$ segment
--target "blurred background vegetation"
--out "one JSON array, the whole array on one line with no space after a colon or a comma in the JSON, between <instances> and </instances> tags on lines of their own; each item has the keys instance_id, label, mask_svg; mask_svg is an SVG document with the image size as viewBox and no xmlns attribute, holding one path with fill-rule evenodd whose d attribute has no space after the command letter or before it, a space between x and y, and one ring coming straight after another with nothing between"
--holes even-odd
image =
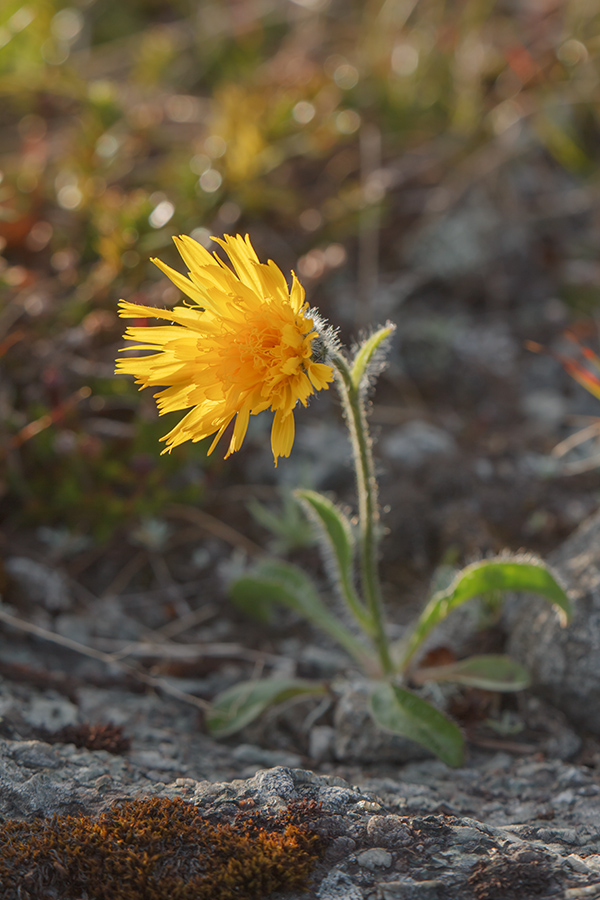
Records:
<instances>
[{"instance_id":1,"label":"blurred background vegetation","mask_svg":"<svg viewBox=\"0 0 600 900\"><path fill-rule=\"evenodd\" d=\"M467 190L502 171L507 163L535 158L539 184L532 190L529 169L515 167L518 195L535 195L527 214L550 223L565 212L545 202L544 183L561 183L568 216L596 209L600 147L600 0L169 0L3 0L0 10L0 509L9 528L34 531L61 556L136 529L143 544L162 539L139 528L171 503L199 504L210 485L243 480L237 455L225 474L219 452L206 461L204 448L192 444L160 458L158 439L171 425L157 419L153 399L112 373L123 327L114 313L120 297L155 305L173 304L179 294L148 261L153 255L179 267L170 236L186 232L208 247L211 234L249 232L259 255L298 272L312 299L348 335L386 312L384 287L427 271L410 241L415 232L425 235ZM565 255L571 264L556 275L563 302L588 312L600 302L597 245L575 233L557 248L550 225L542 227L536 250L539 265L554 271ZM460 260L452 259L426 276L461 275ZM522 206L513 215L518 240ZM512 203L499 181L500 202ZM492 290L486 302L503 303Z\"/></svg>"}]
</instances>

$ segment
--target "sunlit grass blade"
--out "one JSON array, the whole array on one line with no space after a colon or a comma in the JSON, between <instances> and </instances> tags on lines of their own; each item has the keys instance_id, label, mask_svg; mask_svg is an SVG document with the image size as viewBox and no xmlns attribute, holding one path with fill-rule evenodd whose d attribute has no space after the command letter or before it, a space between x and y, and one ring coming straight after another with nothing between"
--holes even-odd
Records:
<instances>
[{"instance_id":1,"label":"sunlit grass blade","mask_svg":"<svg viewBox=\"0 0 600 900\"><path fill-rule=\"evenodd\" d=\"M527 688L530 683L530 677L527 671L521 664L502 654L488 654L472 657L445 665L428 667L419 669L412 674L412 680L418 684L422 684L428 681L445 682L451 682L490 691L511 692Z\"/></svg>"},{"instance_id":2,"label":"sunlit grass blade","mask_svg":"<svg viewBox=\"0 0 600 900\"><path fill-rule=\"evenodd\" d=\"M556 607L562 624L565 625L571 617L571 606L568 596L547 567L539 561L532 559L525 560L507 557L487 560L475 563L462 569L448 588L433 595L417 622L408 643L402 665L405 670L419 647L431 631L455 609L469 599L499 591L510 591L527 592L541 596L553 603Z\"/></svg>"},{"instance_id":3,"label":"sunlit grass blade","mask_svg":"<svg viewBox=\"0 0 600 900\"><path fill-rule=\"evenodd\" d=\"M560 363L568 374L595 397L600 399L600 378L575 359L553 350L548 350L538 343L531 341L527 341L525 346L533 352L538 353L547 352ZM566 332L564 336L576 344L579 350L587 362L600 371L600 358L589 348L582 344L572 332Z\"/></svg>"},{"instance_id":4,"label":"sunlit grass blade","mask_svg":"<svg viewBox=\"0 0 600 900\"><path fill-rule=\"evenodd\" d=\"M213 702L207 718L207 725L212 737L221 738L236 733L258 717L269 707L301 695L316 695L325 693L325 687L319 682L296 679L284 679L274 678L241 682L219 694Z\"/></svg>"},{"instance_id":5,"label":"sunlit grass blade","mask_svg":"<svg viewBox=\"0 0 600 900\"><path fill-rule=\"evenodd\" d=\"M456 767L462 765L464 758L464 739L458 726L433 706L412 692L386 682L380 682L371 695L371 712L375 722L382 728L410 739L432 751L437 757L450 766Z\"/></svg>"}]
</instances>

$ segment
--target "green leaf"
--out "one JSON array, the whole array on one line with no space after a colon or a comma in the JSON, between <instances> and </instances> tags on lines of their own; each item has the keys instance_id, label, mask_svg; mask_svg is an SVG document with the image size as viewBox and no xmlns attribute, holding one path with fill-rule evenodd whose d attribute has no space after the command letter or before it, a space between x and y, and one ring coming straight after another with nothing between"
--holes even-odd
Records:
<instances>
[{"instance_id":1,"label":"green leaf","mask_svg":"<svg viewBox=\"0 0 600 900\"><path fill-rule=\"evenodd\" d=\"M551 572L541 561L516 557L501 557L475 563L459 571L449 587L434 594L426 606L416 624L407 646L407 650L402 664L405 669L417 650L429 633L455 609L463 603L476 596L484 595L497 591L522 591L539 595L547 599L557 607L563 626L570 620L572 613L571 605L568 597Z\"/></svg>"},{"instance_id":2,"label":"green leaf","mask_svg":"<svg viewBox=\"0 0 600 900\"><path fill-rule=\"evenodd\" d=\"M480 688L485 690L506 692L522 690L530 684L529 674L523 666L507 656L499 654L491 654L475 656L446 665L418 669L412 676L413 680L420 684L429 681L459 683L468 686Z\"/></svg>"},{"instance_id":3,"label":"green leaf","mask_svg":"<svg viewBox=\"0 0 600 900\"><path fill-rule=\"evenodd\" d=\"M325 563L332 572L336 586L357 620L368 632L371 628L371 618L361 602L355 590L353 573L354 543L350 523L344 513L326 497L314 491L301 489L294 492L301 502L308 516L323 538L322 551Z\"/></svg>"},{"instance_id":4,"label":"green leaf","mask_svg":"<svg viewBox=\"0 0 600 900\"><path fill-rule=\"evenodd\" d=\"M395 325L389 324L379 329L373 334L361 345L356 353L352 364L351 375L352 382L355 389L359 389L368 370L369 365L375 353L383 341L391 335L395 329Z\"/></svg>"},{"instance_id":5,"label":"green leaf","mask_svg":"<svg viewBox=\"0 0 600 900\"><path fill-rule=\"evenodd\" d=\"M315 537L313 530L304 515L301 506L288 490L281 490L282 501L280 510L276 513L253 497L247 504L247 508L256 521L273 534L274 538L272 545L274 552L284 554L292 549L306 547L314 543Z\"/></svg>"},{"instance_id":6,"label":"green leaf","mask_svg":"<svg viewBox=\"0 0 600 900\"><path fill-rule=\"evenodd\" d=\"M329 543L335 555L336 562L343 577L350 577L352 568L354 548L351 527L347 517L326 497L314 491L302 489L294 491L295 495L301 500L312 521L317 520Z\"/></svg>"},{"instance_id":7,"label":"green leaf","mask_svg":"<svg viewBox=\"0 0 600 900\"><path fill-rule=\"evenodd\" d=\"M284 602L286 598L281 586L277 583L261 577L257 575L244 575L234 581L230 586L229 595L234 604L240 611L261 623L265 624L270 621L272 608L275 604L289 605Z\"/></svg>"},{"instance_id":8,"label":"green leaf","mask_svg":"<svg viewBox=\"0 0 600 900\"><path fill-rule=\"evenodd\" d=\"M464 740L459 727L433 706L412 692L383 681L375 689L371 697L371 711L375 722L382 728L410 739L432 751L437 757L450 766L456 767L462 765L464 758Z\"/></svg>"},{"instance_id":9,"label":"green leaf","mask_svg":"<svg viewBox=\"0 0 600 900\"><path fill-rule=\"evenodd\" d=\"M217 696L213 702L207 718L208 728L212 736L219 738L233 734L243 728L258 717L269 707L303 694L322 694L326 691L322 684L300 679L281 679L273 678L242 682L226 690Z\"/></svg>"},{"instance_id":10,"label":"green leaf","mask_svg":"<svg viewBox=\"0 0 600 900\"><path fill-rule=\"evenodd\" d=\"M277 560L265 560L257 565L252 574L245 575L235 581L230 588L230 596L237 607L263 621L267 621L270 605L278 603L301 615L315 626L328 634L338 643L368 672L373 668L370 655L360 642L327 608L322 602L313 582L301 569L291 564Z\"/></svg>"}]
</instances>

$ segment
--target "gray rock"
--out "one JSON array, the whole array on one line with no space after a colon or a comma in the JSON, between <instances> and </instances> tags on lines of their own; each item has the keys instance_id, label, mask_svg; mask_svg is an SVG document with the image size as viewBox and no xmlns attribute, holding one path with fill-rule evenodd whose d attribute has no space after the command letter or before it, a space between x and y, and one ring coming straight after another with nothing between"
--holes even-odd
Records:
<instances>
[{"instance_id":1,"label":"gray rock","mask_svg":"<svg viewBox=\"0 0 600 900\"><path fill-rule=\"evenodd\" d=\"M49 731L56 731L66 726L73 725L78 721L78 711L76 706L66 698L59 695L37 696L32 698L30 703L24 706L22 710L22 717L29 724L35 727Z\"/></svg>"},{"instance_id":2,"label":"gray rock","mask_svg":"<svg viewBox=\"0 0 600 900\"><path fill-rule=\"evenodd\" d=\"M311 730L309 736L309 756L315 763L319 763L332 760L334 751L336 730L330 726L324 725L322 726L314 726Z\"/></svg>"},{"instance_id":3,"label":"gray rock","mask_svg":"<svg viewBox=\"0 0 600 900\"><path fill-rule=\"evenodd\" d=\"M301 757L297 754L274 750L270 750L250 744L243 743L236 746L232 751L232 755L235 760L240 763L248 766L263 767L283 766L290 767L299 767L301 762Z\"/></svg>"},{"instance_id":4,"label":"gray rock","mask_svg":"<svg viewBox=\"0 0 600 900\"><path fill-rule=\"evenodd\" d=\"M71 607L72 599L66 578L56 568L47 566L35 560L25 557L9 557L5 563L5 568L12 581L16 584L26 602L33 607L40 606L52 612L63 611Z\"/></svg>"},{"instance_id":5,"label":"gray rock","mask_svg":"<svg viewBox=\"0 0 600 900\"><path fill-rule=\"evenodd\" d=\"M363 900L363 893L347 874L337 869L335 869L326 876L321 883L317 896L318 900Z\"/></svg>"},{"instance_id":6,"label":"gray rock","mask_svg":"<svg viewBox=\"0 0 600 900\"><path fill-rule=\"evenodd\" d=\"M381 900L441 900L446 894L443 882L437 879L432 880L418 881L408 878L386 883L380 883L379 886Z\"/></svg>"},{"instance_id":7,"label":"gray rock","mask_svg":"<svg viewBox=\"0 0 600 900\"><path fill-rule=\"evenodd\" d=\"M392 854L387 849L375 847L357 854L357 862L360 866L368 869L375 872L378 868L390 868L393 860Z\"/></svg>"},{"instance_id":8,"label":"gray rock","mask_svg":"<svg viewBox=\"0 0 600 900\"><path fill-rule=\"evenodd\" d=\"M54 769L59 767L60 763L60 758L58 754L50 745L40 741L22 741L14 748L13 758L18 764L31 768L49 768Z\"/></svg>"},{"instance_id":9,"label":"gray rock","mask_svg":"<svg viewBox=\"0 0 600 900\"><path fill-rule=\"evenodd\" d=\"M54 780L45 774L37 773L25 781L18 781L13 778L0 777L0 806L3 815L13 818L21 818L33 815L67 814L82 806L82 802L85 797L85 793L77 789L75 785L62 783Z\"/></svg>"},{"instance_id":10,"label":"gray rock","mask_svg":"<svg viewBox=\"0 0 600 900\"><path fill-rule=\"evenodd\" d=\"M521 405L526 415L532 419L550 433L555 434L558 427L563 421L568 410L568 406L566 398L556 391L548 390L536 390L528 393L522 398Z\"/></svg>"},{"instance_id":11,"label":"gray rock","mask_svg":"<svg viewBox=\"0 0 600 900\"><path fill-rule=\"evenodd\" d=\"M414 236L406 252L407 260L419 270L432 277L452 279L481 272L501 255L511 255L521 251L526 242L525 232L520 223L511 222L508 229L506 219L500 215L488 196L480 189L471 191L462 205L453 207L436 218L427 221Z\"/></svg>"},{"instance_id":12,"label":"gray rock","mask_svg":"<svg viewBox=\"0 0 600 900\"><path fill-rule=\"evenodd\" d=\"M427 459L438 456L451 456L457 452L457 447L453 438L449 433L434 425L425 421L413 420L399 427L383 439L381 445L384 453L391 459L396 460L409 467L417 467Z\"/></svg>"},{"instance_id":13,"label":"gray rock","mask_svg":"<svg viewBox=\"0 0 600 900\"><path fill-rule=\"evenodd\" d=\"M567 816L558 811L551 827L532 819L512 826L485 824L456 810L456 815L386 813L386 808L401 808L414 785L395 778L381 781L381 797L350 784L337 776L321 776L309 771L279 767L258 772L252 779L216 783L181 777L171 784L149 783L148 772L140 785L111 781L107 774L84 786L74 780L75 762L95 760L102 765L107 754L57 746L53 748L65 763L48 773L25 778L14 760L27 754L32 742L0 742L0 814L11 819L74 812L93 814L111 803L137 797L183 798L212 821L234 822L244 808L273 814L303 800L319 813L307 821L325 840L325 857L315 864L308 895L323 900L449 900L473 900L478 885L484 889L490 878L507 878L514 871L520 879L536 877L536 898L547 900L556 896L587 896L586 887L599 883L600 837L597 795L580 794L596 787L593 774L559 763L535 759L511 762L497 756L474 768L450 772L436 763L421 763L421 794L442 801L452 796L458 807L477 807L482 814L490 798L499 800L504 811L510 811L521 795L546 800L553 785L573 790L573 804ZM581 824L581 810L591 802L596 824ZM277 895L283 900L301 900L307 893L295 892Z\"/></svg>"},{"instance_id":14,"label":"gray rock","mask_svg":"<svg viewBox=\"0 0 600 900\"><path fill-rule=\"evenodd\" d=\"M397 849L408 845L412 842L412 837L410 829L405 818L391 814L389 815L376 815L371 817L367 824L367 833L371 840L381 845L381 847Z\"/></svg>"},{"instance_id":15,"label":"gray rock","mask_svg":"<svg viewBox=\"0 0 600 900\"><path fill-rule=\"evenodd\" d=\"M570 591L574 609L573 622L567 627L562 629L556 611L546 602L523 595L508 605L507 618L510 630L509 653L527 667L531 674L534 689L565 713L572 722L600 735L600 577L600 515L596 515L582 525L549 560L561 580Z\"/></svg>"}]
</instances>

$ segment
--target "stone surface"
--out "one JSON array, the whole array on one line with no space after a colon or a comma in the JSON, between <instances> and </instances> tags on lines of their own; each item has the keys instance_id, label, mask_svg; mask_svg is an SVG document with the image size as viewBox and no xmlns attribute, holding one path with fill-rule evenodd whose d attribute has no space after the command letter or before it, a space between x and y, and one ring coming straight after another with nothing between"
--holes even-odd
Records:
<instances>
[{"instance_id":1,"label":"stone surface","mask_svg":"<svg viewBox=\"0 0 600 900\"><path fill-rule=\"evenodd\" d=\"M323 761L320 775L299 766L271 765L286 754L254 746L217 744L198 729L197 713L189 707L151 693L142 695L115 688L70 687L80 715L122 723L132 740L131 750L118 754L36 739L22 711L36 707L40 698L57 699L53 690L3 680L0 684L5 739L0 740L0 817L23 820L52 814L95 813L122 799L144 797L182 798L196 804L210 819L231 817L242 808L280 810L298 800L313 800L322 806L316 825L326 837L326 850L308 893L289 894L279 900L418 898L446 900L488 900L487 884L509 880L530 885L530 895L546 900L568 890L579 891L600 883L600 787L594 770L537 754L522 757L471 749L466 767L453 771L433 758L401 763L378 757L370 769L350 759ZM510 893L489 896L494 900L508 900ZM287 758L295 763L303 757L289 753Z\"/></svg>"},{"instance_id":2,"label":"stone surface","mask_svg":"<svg viewBox=\"0 0 600 900\"><path fill-rule=\"evenodd\" d=\"M565 713L571 721L599 735L600 733L600 517L596 515L584 523L558 550L549 560L565 586L569 589L574 608L573 620L567 628L562 628L555 610L542 600L521 596L508 607L507 616L510 632L509 653L529 668L533 681L533 687Z\"/></svg>"},{"instance_id":3,"label":"stone surface","mask_svg":"<svg viewBox=\"0 0 600 900\"><path fill-rule=\"evenodd\" d=\"M14 556L5 560L4 567L9 578L12 583L9 587L16 586L19 593L21 601L33 609L39 606L51 611L58 611L68 609L71 604L72 600L67 580L60 571L28 557Z\"/></svg>"},{"instance_id":4,"label":"stone surface","mask_svg":"<svg viewBox=\"0 0 600 900\"><path fill-rule=\"evenodd\" d=\"M562 630L550 605L520 596L508 601L505 618L513 653L531 667L536 689L565 711L561 714L541 696L520 696L518 711L536 741L508 731L495 742L504 752L479 749L471 742L466 767L452 771L413 743L375 729L368 711L368 689L364 682L350 683L329 719L327 708L290 709L279 725L307 721L304 749L276 743L274 730L261 742L217 743L204 733L198 709L125 682L118 669L108 673L93 660L67 659L63 650L46 650L42 664L37 643L16 640L10 632L0 634L0 817L25 820L54 814L95 813L118 801L140 797L184 798L212 818L230 818L242 808L280 810L299 800L314 800L321 808L315 825L326 840L325 856L315 870L309 893L290 894L278 900L354 900L407 900L496 900L600 897L600 788L597 757L586 765L571 762L582 746L582 738L566 720L567 715L590 732L600 720L598 654L600 644L600 517L591 520L558 551L553 562L574 596L575 620L570 628ZM56 739L57 728L85 723L121 725L132 747L119 753L82 748Z\"/></svg>"},{"instance_id":5,"label":"stone surface","mask_svg":"<svg viewBox=\"0 0 600 900\"><path fill-rule=\"evenodd\" d=\"M457 451L456 443L451 435L437 426L425 421L413 420L397 428L382 441L382 449L388 458L398 461L411 468L419 466L422 462L431 457L448 456L454 455Z\"/></svg>"},{"instance_id":6,"label":"stone surface","mask_svg":"<svg viewBox=\"0 0 600 900\"><path fill-rule=\"evenodd\" d=\"M393 859L392 854L387 850L382 848L374 847L358 854L356 858L359 865L372 871L376 871L380 867L385 868L389 868L392 864Z\"/></svg>"},{"instance_id":7,"label":"stone surface","mask_svg":"<svg viewBox=\"0 0 600 900\"><path fill-rule=\"evenodd\" d=\"M405 781L400 771L395 777L355 786L335 775L318 775L308 770L279 767L258 771L252 778L218 782L181 778L167 784L136 783L99 778L86 788L74 783L74 771L93 756L109 774L108 754L63 747L53 748L62 764L48 775L30 775L30 746L23 749L22 742L6 741L0 743L1 794L0 813L13 819L69 812L93 813L118 800L146 796L179 797L193 804L213 822L230 821L243 809L278 812L299 801L317 803L318 813L306 822L323 838L323 857L315 867L309 891L277 895L283 900L354 900L410 898L421 900L496 900L534 896L543 900L558 896L594 896L600 889L600 791L590 776L556 762L495 760L450 774L436 763L421 763L422 791L414 793L415 782ZM528 821L512 825L507 822L525 795L546 801L549 795L560 806L555 786L571 785L572 798L552 822L536 821L534 810L528 810ZM466 803L480 808L484 784L489 795L496 793L496 814L481 822L460 808ZM442 808L450 792L457 809ZM452 780L459 784L459 798L452 791ZM407 767L407 776L414 778L418 772ZM496 882L504 893L491 891Z\"/></svg>"}]
</instances>

